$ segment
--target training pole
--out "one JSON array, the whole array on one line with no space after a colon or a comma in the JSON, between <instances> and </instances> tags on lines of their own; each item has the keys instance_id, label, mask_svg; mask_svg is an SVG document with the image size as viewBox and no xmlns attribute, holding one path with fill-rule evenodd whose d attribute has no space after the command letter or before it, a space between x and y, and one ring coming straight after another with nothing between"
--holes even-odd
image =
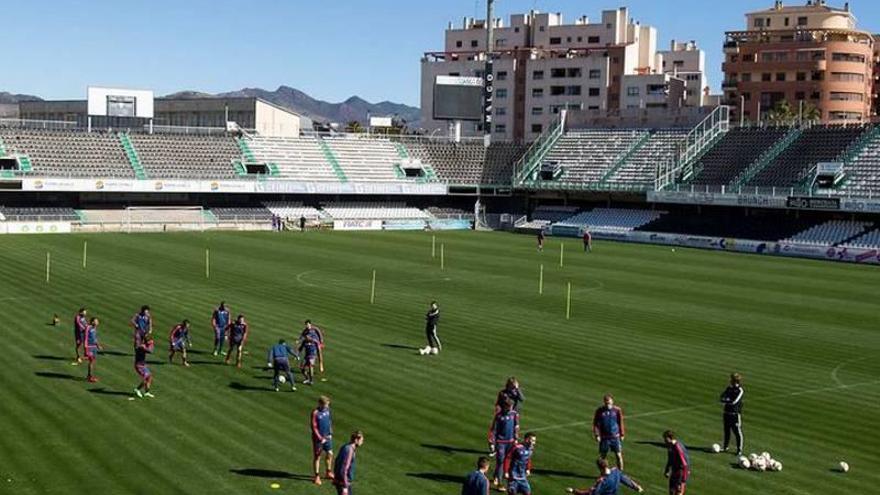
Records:
<instances>
[{"instance_id":1,"label":"training pole","mask_svg":"<svg viewBox=\"0 0 880 495\"><path fill-rule=\"evenodd\" d=\"M436 235L432 235L432 248L431 255L432 259L435 259L436 257Z\"/></svg>"},{"instance_id":2,"label":"training pole","mask_svg":"<svg viewBox=\"0 0 880 495\"><path fill-rule=\"evenodd\" d=\"M566 319L570 321L571 315L571 282L568 282L567 287L566 310Z\"/></svg>"},{"instance_id":3,"label":"training pole","mask_svg":"<svg viewBox=\"0 0 880 495\"><path fill-rule=\"evenodd\" d=\"M543 295L544 279L544 265L542 264L540 265L539 278L539 295Z\"/></svg>"},{"instance_id":4,"label":"training pole","mask_svg":"<svg viewBox=\"0 0 880 495\"><path fill-rule=\"evenodd\" d=\"M372 272L371 292L370 299L370 304L374 304L375 299L376 277L376 271L375 268Z\"/></svg>"},{"instance_id":5,"label":"training pole","mask_svg":"<svg viewBox=\"0 0 880 495\"><path fill-rule=\"evenodd\" d=\"M210 254L209 249L206 249L205 254L205 272L206 278L210 278Z\"/></svg>"},{"instance_id":6,"label":"training pole","mask_svg":"<svg viewBox=\"0 0 880 495\"><path fill-rule=\"evenodd\" d=\"M440 248L440 258L441 270L445 270L445 244L441 243Z\"/></svg>"},{"instance_id":7,"label":"training pole","mask_svg":"<svg viewBox=\"0 0 880 495\"><path fill-rule=\"evenodd\" d=\"M82 265L83 269L86 269L87 265L87 241L84 241L83 248L83 258Z\"/></svg>"},{"instance_id":8,"label":"training pole","mask_svg":"<svg viewBox=\"0 0 880 495\"><path fill-rule=\"evenodd\" d=\"M560 261L559 265L560 267L564 267L564 243L561 243L560 246Z\"/></svg>"},{"instance_id":9,"label":"training pole","mask_svg":"<svg viewBox=\"0 0 880 495\"><path fill-rule=\"evenodd\" d=\"M47 252L46 257L46 283L50 283L50 271L51 261L50 254L51 253Z\"/></svg>"}]
</instances>

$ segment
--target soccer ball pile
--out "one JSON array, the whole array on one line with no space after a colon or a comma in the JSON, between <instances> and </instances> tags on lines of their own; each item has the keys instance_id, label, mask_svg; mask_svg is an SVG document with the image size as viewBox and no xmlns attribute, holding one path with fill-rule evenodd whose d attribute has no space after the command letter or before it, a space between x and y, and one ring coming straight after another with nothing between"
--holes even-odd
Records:
<instances>
[{"instance_id":1,"label":"soccer ball pile","mask_svg":"<svg viewBox=\"0 0 880 495\"><path fill-rule=\"evenodd\" d=\"M760 454L753 453L748 457L743 456L738 459L738 463L741 469L759 471L761 472L768 471L778 472L783 470L783 466L781 462L773 458L769 452L764 452Z\"/></svg>"},{"instance_id":2,"label":"soccer ball pile","mask_svg":"<svg viewBox=\"0 0 880 495\"><path fill-rule=\"evenodd\" d=\"M419 354L422 355L436 355L439 353L439 349L435 347L434 348L430 347L426 347L424 348L420 348L419 350Z\"/></svg>"}]
</instances>

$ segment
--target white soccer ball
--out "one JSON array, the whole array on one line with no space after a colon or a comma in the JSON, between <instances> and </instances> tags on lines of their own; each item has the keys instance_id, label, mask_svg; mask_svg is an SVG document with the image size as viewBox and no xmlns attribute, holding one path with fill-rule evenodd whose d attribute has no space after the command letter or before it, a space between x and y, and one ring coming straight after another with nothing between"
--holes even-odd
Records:
<instances>
[{"instance_id":1,"label":"white soccer ball","mask_svg":"<svg viewBox=\"0 0 880 495\"><path fill-rule=\"evenodd\" d=\"M753 468L758 471L766 471L767 467L767 465L766 461L763 457L759 457L753 465Z\"/></svg>"},{"instance_id":2,"label":"white soccer ball","mask_svg":"<svg viewBox=\"0 0 880 495\"><path fill-rule=\"evenodd\" d=\"M721 446L718 444L716 443L712 445L712 451L717 454L721 452Z\"/></svg>"},{"instance_id":3,"label":"white soccer ball","mask_svg":"<svg viewBox=\"0 0 880 495\"><path fill-rule=\"evenodd\" d=\"M286 377L284 375L280 375L278 379L281 384L287 383L286 382Z\"/></svg>"},{"instance_id":4,"label":"white soccer ball","mask_svg":"<svg viewBox=\"0 0 880 495\"><path fill-rule=\"evenodd\" d=\"M430 349L430 353L433 355L437 355L439 353L439 349L435 347Z\"/></svg>"},{"instance_id":5,"label":"white soccer ball","mask_svg":"<svg viewBox=\"0 0 880 495\"><path fill-rule=\"evenodd\" d=\"M757 454L753 453L748 456L749 461L753 464L756 462L759 457Z\"/></svg>"},{"instance_id":6,"label":"white soccer ball","mask_svg":"<svg viewBox=\"0 0 880 495\"><path fill-rule=\"evenodd\" d=\"M430 353L430 348L426 347L427 348L420 348L419 350L419 354L422 355L426 355Z\"/></svg>"},{"instance_id":7,"label":"white soccer ball","mask_svg":"<svg viewBox=\"0 0 880 495\"><path fill-rule=\"evenodd\" d=\"M765 459L765 461L769 461L772 460L772 457L770 453L768 452L764 452L759 456Z\"/></svg>"},{"instance_id":8,"label":"white soccer ball","mask_svg":"<svg viewBox=\"0 0 880 495\"><path fill-rule=\"evenodd\" d=\"M740 457L739 460L739 466L743 469L747 470L751 468L751 463L748 458L744 457Z\"/></svg>"},{"instance_id":9,"label":"white soccer ball","mask_svg":"<svg viewBox=\"0 0 880 495\"><path fill-rule=\"evenodd\" d=\"M775 472L779 472L782 471L783 467L781 462L774 460L771 464L770 469Z\"/></svg>"},{"instance_id":10,"label":"white soccer ball","mask_svg":"<svg viewBox=\"0 0 880 495\"><path fill-rule=\"evenodd\" d=\"M849 467L848 463L841 461L839 464L840 471L844 473L847 473L850 469L850 465Z\"/></svg>"}]
</instances>

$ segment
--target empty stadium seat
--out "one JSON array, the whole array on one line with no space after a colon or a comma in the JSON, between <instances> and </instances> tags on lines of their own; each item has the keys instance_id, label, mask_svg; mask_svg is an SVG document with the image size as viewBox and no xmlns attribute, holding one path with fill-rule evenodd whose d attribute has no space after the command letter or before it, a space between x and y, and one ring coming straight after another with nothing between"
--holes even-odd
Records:
<instances>
[{"instance_id":1,"label":"empty stadium seat","mask_svg":"<svg viewBox=\"0 0 880 495\"><path fill-rule=\"evenodd\" d=\"M657 166L663 162L675 157L690 129L651 130L650 137L639 146L611 175L606 178L605 183L615 187L624 189L653 187L656 175Z\"/></svg>"},{"instance_id":2,"label":"empty stadium seat","mask_svg":"<svg viewBox=\"0 0 880 495\"><path fill-rule=\"evenodd\" d=\"M439 180L452 184L471 185L508 185L512 184L513 166L525 153L525 146L511 143L502 142L492 143L487 149L482 141L467 141L456 143L445 140L426 139L407 139L401 141L412 158L429 165L435 172Z\"/></svg>"},{"instance_id":3,"label":"empty stadium seat","mask_svg":"<svg viewBox=\"0 0 880 495\"><path fill-rule=\"evenodd\" d=\"M178 135L144 134L135 133L128 135L149 178L214 179L230 179L236 176L233 166L233 160L240 160L242 155L233 137L224 135Z\"/></svg>"},{"instance_id":4,"label":"empty stadium seat","mask_svg":"<svg viewBox=\"0 0 880 495\"><path fill-rule=\"evenodd\" d=\"M432 218L430 214L418 208L408 206L402 202L389 202L385 203L375 202L333 202L323 206L322 210L335 220L426 220Z\"/></svg>"},{"instance_id":5,"label":"empty stadium seat","mask_svg":"<svg viewBox=\"0 0 880 495\"><path fill-rule=\"evenodd\" d=\"M728 185L754 163L777 142L787 135L791 128L785 127L746 127L732 129L728 132L710 149L700 158L694 166L697 175L691 182L698 185L712 185L723 186Z\"/></svg>"},{"instance_id":6,"label":"empty stadium seat","mask_svg":"<svg viewBox=\"0 0 880 495\"><path fill-rule=\"evenodd\" d=\"M302 202L293 202L273 201L271 202L265 202L264 205L271 213L285 219L290 219L297 220L303 217L309 220L320 219L324 216L316 207L304 206Z\"/></svg>"},{"instance_id":7,"label":"empty stadium seat","mask_svg":"<svg viewBox=\"0 0 880 495\"><path fill-rule=\"evenodd\" d=\"M32 164L34 175L91 178L135 178L135 173L115 133L103 131L87 132L79 130L52 130L0 127L0 136L8 153L18 153L28 155Z\"/></svg>"},{"instance_id":8,"label":"empty stadium seat","mask_svg":"<svg viewBox=\"0 0 880 495\"><path fill-rule=\"evenodd\" d=\"M874 230L862 235L843 245L845 247L863 249L880 249L880 230Z\"/></svg>"},{"instance_id":9,"label":"empty stadium seat","mask_svg":"<svg viewBox=\"0 0 880 495\"><path fill-rule=\"evenodd\" d=\"M585 227L593 231L625 232L635 230L661 217L665 212L650 210L610 208L598 208L591 211L582 212L559 222L558 225L566 226Z\"/></svg>"},{"instance_id":10,"label":"empty stadium seat","mask_svg":"<svg viewBox=\"0 0 880 495\"><path fill-rule=\"evenodd\" d=\"M785 242L800 244L823 246L833 246L859 235L872 225L870 222L833 220L812 227L801 232L785 240Z\"/></svg>"}]
</instances>

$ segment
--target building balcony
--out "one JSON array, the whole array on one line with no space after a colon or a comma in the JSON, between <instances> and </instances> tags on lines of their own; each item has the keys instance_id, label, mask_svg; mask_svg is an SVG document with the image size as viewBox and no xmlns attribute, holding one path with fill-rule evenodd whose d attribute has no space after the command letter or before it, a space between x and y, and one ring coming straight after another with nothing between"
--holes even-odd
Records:
<instances>
[{"instance_id":1,"label":"building balcony","mask_svg":"<svg viewBox=\"0 0 880 495\"><path fill-rule=\"evenodd\" d=\"M739 43L735 41L729 41L724 43L723 50L725 54L737 54L740 52Z\"/></svg>"},{"instance_id":2,"label":"building balcony","mask_svg":"<svg viewBox=\"0 0 880 495\"><path fill-rule=\"evenodd\" d=\"M737 81L726 81L722 82L722 89L737 89L739 82Z\"/></svg>"}]
</instances>

